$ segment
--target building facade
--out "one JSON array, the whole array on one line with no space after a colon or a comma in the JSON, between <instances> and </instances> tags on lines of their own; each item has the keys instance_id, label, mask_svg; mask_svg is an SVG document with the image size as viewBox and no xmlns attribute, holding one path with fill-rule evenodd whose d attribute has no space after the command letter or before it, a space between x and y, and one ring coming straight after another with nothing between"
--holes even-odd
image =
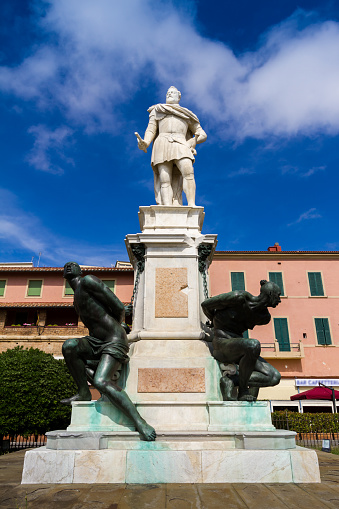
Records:
<instances>
[{"instance_id":1,"label":"building facade","mask_svg":"<svg viewBox=\"0 0 339 509\"><path fill-rule=\"evenodd\" d=\"M289 407L301 410L319 405L311 402L291 402L289 397L298 392L312 387L321 382L334 387L339 386L339 252L283 251L277 243L266 251L216 251L209 272L209 292L211 296L235 290L246 290L255 295L260 292L260 279L272 280L279 285L282 291L281 304L271 311L272 319L269 324L248 331L248 337L260 340L262 348L261 356L281 371L282 379L278 386L260 390L260 399L270 399L273 409ZM86 335L88 331L78 318L73 307L73 292L63 277L63 267L35 267L31 264L0 264L0 352L18 345L37 347L60 358L62 344L66 338ZM103 280L125 305L130 302L133 291L134 276L133 267L120 261L116 267L82 267L83 275L92 274ZM331 401L320 404L331 411ZM131 324L132 317L127 317L127 323Z\"/></svg>"},{"instance_id":2,"label":"building facade","mask_svg":"<svg viewBox=\"0 0 339 509\"><path fill-rule=\"evenodd\" d=\"M278 244L265 251L222 251L216 252L210 270L210 291L212 296L233 290L246 290L255 295L260 293L260 280L265 279L277 283L282 289L281 303L274 309L270 309L272 320L268 325L257 327L252 331L248 331L248 337L260 340L262 348L262 356L279 370L282 375L281 384L272 388L261 389L260 398L273 400L275 407L279 407L279 400L288 401L290 396L301 390L308 389L321 382L335 386L339 384L339 252L302 252L282 251ZM291 402L290 406L312 406L312 402ZM331 402L323 404L331 407Z\"/></svg>"},{"instance_id":3,"label":"building facade","mask_svg":"<svg viewBox=\"0 0 339 509\"><path fill-rule=\"evenodd\" d=\"M63 342L70 337L80 337L86 335L88 331L78 317L73 306L73 292L68 283L63 277L63 267L34 267L30 264L1 264L0 269L0 352L16 346L33 347L38 348L57 357L62 356L61 349ZM98 267L82 267L83 275L92 274L98 277L126 304L130 302L133 289L133 271L131 267L118 268ZM132 319L127 317L127 321Z\"/></svg>"}]
</instances>

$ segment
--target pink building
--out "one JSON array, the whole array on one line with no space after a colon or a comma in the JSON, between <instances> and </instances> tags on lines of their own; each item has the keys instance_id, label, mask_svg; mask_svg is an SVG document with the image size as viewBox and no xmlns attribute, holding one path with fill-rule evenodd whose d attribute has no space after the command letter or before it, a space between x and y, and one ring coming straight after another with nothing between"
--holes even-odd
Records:
<instances>
[{"instance_id":1,"label":"pink building","mask_svg":"<svg viewBox=\"0 0 339 509\"><path fill-rule=\"evenodd\" d=\"M61 347L64 340L70 337L87 334L87 330L78 318L73 306L73 291L63 277L63 267L34 267L30 264L0 264L0 352L18 345L26 347L34 346L58 357L61 356ZM129 304L133 290L133 270L130 266L125 268L93 267L82 267L83 274L92 274L103 280L111 290L115 292L122 302ZM127 321L132 319L127 317Z\"/></svg>"},{"instance_id":2,"label":"pink building","mask_svg":"<svg viewBox=\"0 0 339 509\"><path fill-rule=\"evenodd\" d=\"M217 251L209 270L211 296L242 288L253 294L259 294L261 279L272 280L281 286L282 292L281 304L271 311L272 319L270 323L248 332L249 336L260 340L262 347L262 356L282 373L282 380L278 386L260 390L260 398L272 400L272 408L291 406L300 409L316 406L311 402L290 402L290 396L314 386L321 382L331 386L339 386L339 286L339 252L299 252L282 251L278 244L265 251ZM72 292L62 277L63 269L48 267L35 268L30 264L0 264L0 352L18 345L37 347L60 357L62 342L69 337L87 334L87 330L78 319L73 307ZM83 267L83 274L95 274L110 287L125 304L130 302L133 290L134 273L131 267L119 264L116 268L100 267ZM331 408L331 403L324 402L321 406ZM127 322L131 324L131 317L127 317Z\"/></svg>"},{"instance_id":3,"label":"pink building","mask_svg":"<svg viewBox=\"0 0 339 509\"><path fill-rule=\"evenodd\" d=\"M279 406L278 400L289 400L290 396L301 390L308 389L321 382L334 386L339 385L339 311L339 252L300 252L283 251L277 244L266 251L222 251L216 252L210 268L210 290L211 296L237 289L244 289L255 295L260 292L260 279L271 280L280 285L282 290L281 304L276 308L271 310L272 320L268 325L259 327L249 332L249 336L260 340L262 347L262 356L282 373L282 380L277 387L260 390L260 398L273 400L275 406ZM313 406L308 401L300 405ZM291 402L291 406L300 404Z\"/></svg>"}]
</instances>

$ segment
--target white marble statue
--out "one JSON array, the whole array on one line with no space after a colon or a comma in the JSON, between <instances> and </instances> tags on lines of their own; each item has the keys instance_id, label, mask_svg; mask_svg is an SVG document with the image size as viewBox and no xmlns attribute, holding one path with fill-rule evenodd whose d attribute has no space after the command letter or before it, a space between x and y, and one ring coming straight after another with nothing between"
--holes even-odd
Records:
<instances>
[{"instance_id":1,"label":"white marble statue","mask_svg":"<svg viewBox=\"0 0 339 509\"><path fill-rule=\"evenodd\" d=\"M166 104L159 104L151 106L148 110L149 114L149 123L143 139L136 133L139 149L145 152L153 140L153 146L151 162L154 174L154 183L155 197L157 205L166 205L175 206L182 205L182 190L186 195L188 206L195 206L195 193L196 189L193 166L195 159L196 152L195 148L196 144L203 143L208 137L200 125L199 120L193 112L179 105L181 93L172 85L168 90L166 96Z\"/></svg>"}]
</instances>

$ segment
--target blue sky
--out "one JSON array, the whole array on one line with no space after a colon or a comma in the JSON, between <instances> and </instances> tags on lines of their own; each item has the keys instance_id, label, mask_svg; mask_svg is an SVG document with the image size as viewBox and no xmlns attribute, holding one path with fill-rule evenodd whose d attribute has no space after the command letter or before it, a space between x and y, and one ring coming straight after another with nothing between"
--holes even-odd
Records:
<instances>
[{"instance_id":1,"label":"blue sky","mask_svg":"<svg viewBox=\"0 0 339 509\"><path fill-rule=\"evenodd\" d=\"M339 154L339 3L335 1L247 0L148 1L74 0L32 1L3 0L0 5L0 88L1 104L0 261L37 261L41 252L40 265L59 266L72 259L82 264L109 265L127 258L124 242L125 234L139 232L138 206L155 204L150 156L138 150L134 130L143 135L148 121L147 107L164 101L167 88L175 84L182 92L181 104L195 112L208 135L207 141L199 146L195 166L197 204L205 207L204 233L218 233L218 250L264 250L278 241L284 250L339 250L338 222Z\"/></svg>"}]
</instances>

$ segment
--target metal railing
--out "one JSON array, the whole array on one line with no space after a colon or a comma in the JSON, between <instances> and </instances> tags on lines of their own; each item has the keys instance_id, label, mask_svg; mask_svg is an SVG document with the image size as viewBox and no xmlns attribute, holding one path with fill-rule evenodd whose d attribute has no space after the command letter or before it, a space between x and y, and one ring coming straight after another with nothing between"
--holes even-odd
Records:
<instances>
[{"instance_id":1,"label":"metal railing","mask_svg":"<svg viewBox=\"0 0 339 509\"><path fill-rule=\"evenodd\" d=\"M296 432L296 444L305 447L318 449L322 449L323 445L323 440L328 440L330 444L330 448L339 448L339 439L338 424L334 422L324 422L324 416L328 415L332 416L333 414L314 414L310 417L306 417L312 414L298 414L296 411L295 414L303 416L307 419L303 421L299 422L286 412L284 415L279 415L279 416L272 414L272 424L278 429L283 429Z\"/></svg>"},{"instance_id":2,"label":"metal railing","mask_svg":"<svg viewBox=\"0 0 339 509\"><path fill-rule=\"evenodd\" d=\"M270 343L261 342L261 355L265 358L304 358L304 348L303 343L301 340L298 342L291 343L284 349L280 348L279 342L275 341Z\"/></svg>"},{"instance_id":3,"label":"metal railing","mask_svg":"<svg viewBox=\"0 0 339 509\"><path fill-rule=\"evenodd\" d=\"M6 436L0 437L0 455L3 454L20 450L30 448L40 447L45 445L47 439L45 435L33 435L26 437L19 435L8 435Z\"/></svg>"}]
</instances>

